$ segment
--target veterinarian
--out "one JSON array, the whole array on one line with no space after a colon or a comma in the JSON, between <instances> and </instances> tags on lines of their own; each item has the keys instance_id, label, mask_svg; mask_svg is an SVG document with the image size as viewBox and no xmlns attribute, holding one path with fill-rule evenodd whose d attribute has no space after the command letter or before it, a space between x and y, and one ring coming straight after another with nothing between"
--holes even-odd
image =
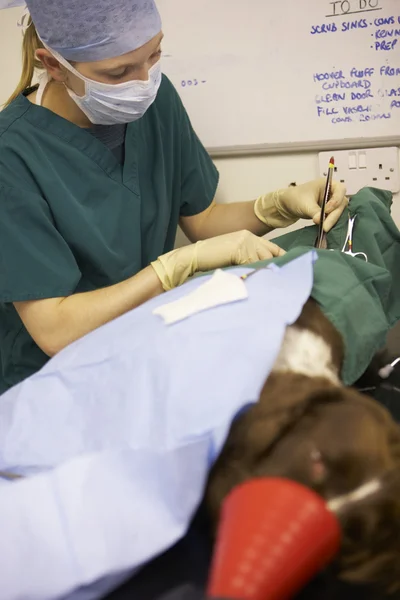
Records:
<instances>
[{"instance_id":1,"label":"veterinarian","mask_svg":"<svg viewBox=\"0 0 400 600\"><path fill-rule=\"evenodd\" d=\"M178 286L196 272L268 258L284 252L261 237L272 229L293 224L299 218L319 219L319 204L324 190L324 181L317 181L260 196L256 201L220 205L215 202L218 179L217 170L192 128L176 90L161 72L162 25L154 0L53 0L26 0L32 21L28 21L23 43L23 73L19 84L0 116L0 236L1 260L0 301L3 307L0 316L0 393L35 372L52 356L68 344L162 292ZM347 204L344 187L336 182L327 212L326 230L334 225ZM193 244L173 251L178 223ZM31 87L35 67L41 69L40 86ZM19 0L0 0L3 7L25 4Z\"/></svg>"}]
</instances>

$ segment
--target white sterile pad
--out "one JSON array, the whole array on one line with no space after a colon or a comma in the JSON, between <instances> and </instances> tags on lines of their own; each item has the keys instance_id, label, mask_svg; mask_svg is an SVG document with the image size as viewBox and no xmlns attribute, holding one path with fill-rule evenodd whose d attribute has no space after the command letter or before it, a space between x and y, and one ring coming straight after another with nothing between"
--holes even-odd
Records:
<instances>
[{"instance_id":1,"label":"white sterile pad","mask_svg":"<svg viewBox=\"0 0 400 600\"><path fill-rule=\"evenodd\" d=\"M245 300L248 296L248 292L244 281L236 275L222 270L217 270L211 278L192 292L176 301L165 304L156 308L152 313L161 316L166 324L170 325L180 321L200 312L222 305L238 301Z\"/></svg>"}]
</instances>

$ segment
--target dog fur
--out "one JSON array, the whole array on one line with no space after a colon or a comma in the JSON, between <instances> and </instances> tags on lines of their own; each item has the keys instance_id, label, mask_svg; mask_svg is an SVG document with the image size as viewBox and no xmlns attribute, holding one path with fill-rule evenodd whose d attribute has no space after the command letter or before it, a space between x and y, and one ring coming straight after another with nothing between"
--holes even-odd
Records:
<instances>
[{"instance_id":1,"label":"dog fur","mask_svg":"<svg viewBox=\"0 0 400 600\"><path fill-rule=\"evenodd\" d=\"M328 501L353 492L362 485L374 480L379 482L374 492L363 499L343 503L338 515L342 528L342 548L334 566L340 579L357 583L374 583L388 591L397 591L400 587L400 428L381 405L352 389L344 387L339 380L344 354L343 342L339 333L322 312L316 302L309 299L296 323L288 328L274 367L263 388L258 402L234 421L223 449L210 474L205 496L206 505L216 529L223 500L235 486L251 478L274 476L288 477L312 488Z\"/></svg>"}]
</instances>

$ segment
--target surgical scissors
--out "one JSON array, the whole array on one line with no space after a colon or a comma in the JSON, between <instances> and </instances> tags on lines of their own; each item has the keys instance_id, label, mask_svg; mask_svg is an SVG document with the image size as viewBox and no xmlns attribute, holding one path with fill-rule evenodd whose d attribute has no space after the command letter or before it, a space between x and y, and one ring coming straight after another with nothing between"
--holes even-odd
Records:
<instances>
[{"instance_id":1,"label":"surgical scissors","mask_svg":"<svg viewBox=\"0 0 400 600\"><path fill-rule=\"evenodd\" d=\"M354 223L357 215L352 216L354 217L349 216L347 235L343 247L341 251L344 253L354 257L358 256L362 258L368 263L368 258L366 254L362 252L353 252L353 235Z\"/></svg>"}]
</instances>

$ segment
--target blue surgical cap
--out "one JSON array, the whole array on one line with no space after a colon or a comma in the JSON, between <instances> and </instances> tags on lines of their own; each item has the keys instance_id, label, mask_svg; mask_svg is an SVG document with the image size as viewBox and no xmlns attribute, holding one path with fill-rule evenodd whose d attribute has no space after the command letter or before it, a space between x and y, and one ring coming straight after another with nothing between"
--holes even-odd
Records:
<instances>
[{"instance_id":1,"label":"blue surgical cap","mask_svg":"<svg viewBox=\"0 0 400 600\"><path fill-rule=\"evenodd\" d=\"M134 50L144 45L161 31L161 19L154 0L25 0L33 21L41 39L48 48L56 51L67 60L80 62L101 60L119 56Z\"/></svg>"}]
</instances>

